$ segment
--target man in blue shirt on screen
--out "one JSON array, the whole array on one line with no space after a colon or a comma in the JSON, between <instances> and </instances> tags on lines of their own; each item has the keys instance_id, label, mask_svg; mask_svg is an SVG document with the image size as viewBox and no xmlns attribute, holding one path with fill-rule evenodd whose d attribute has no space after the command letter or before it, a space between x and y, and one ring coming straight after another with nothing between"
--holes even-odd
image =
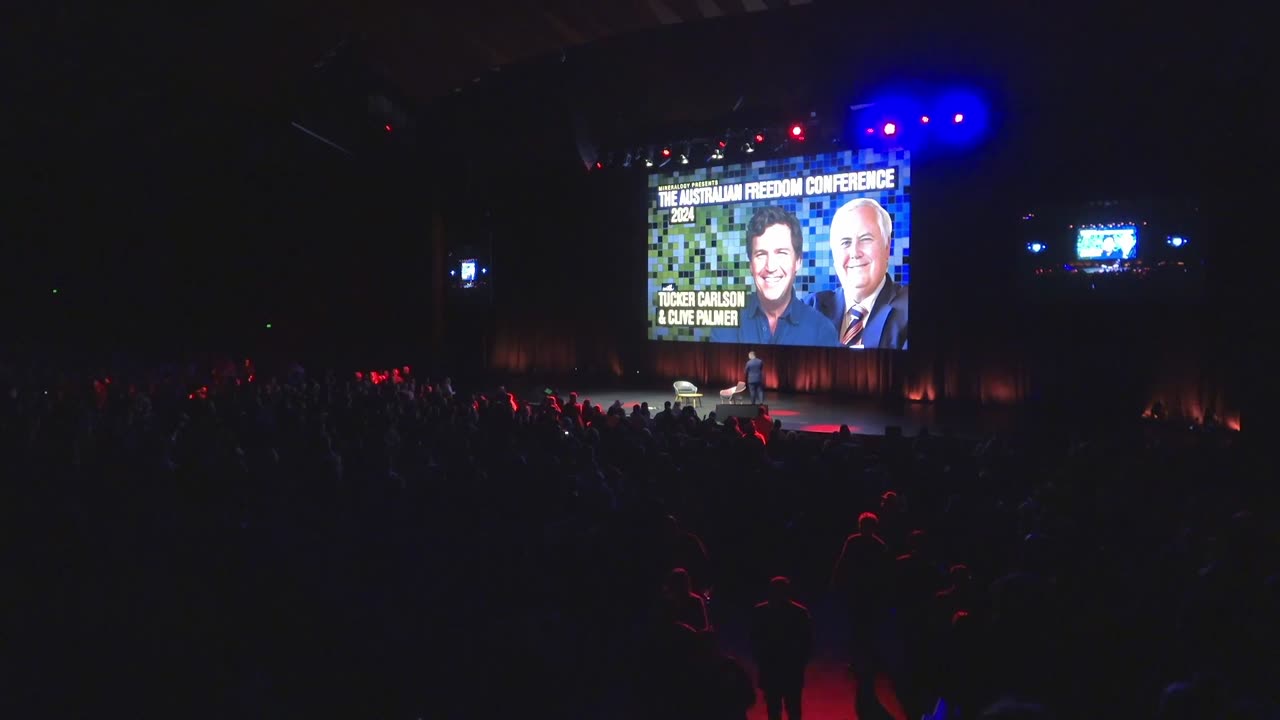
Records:
<instances>
[{"instance_id":1,"label":"man in blue shirt on screen","mask_svg":"<svg viewBox=\"0 0 1280 720\"><path fill-rule=\"evenodd\" d=\"M794 292L794 280L802 265L803 239L799 221L793 214L781 208L770 206L756 209L747 227L747 245L755 291L748 299L741 313L739 327L715 328L711 334L711 341L726 343L820 346L830 347L839 345L836 331L831 322L819 312L796 299Z\"/></svg>"}]
</instances>

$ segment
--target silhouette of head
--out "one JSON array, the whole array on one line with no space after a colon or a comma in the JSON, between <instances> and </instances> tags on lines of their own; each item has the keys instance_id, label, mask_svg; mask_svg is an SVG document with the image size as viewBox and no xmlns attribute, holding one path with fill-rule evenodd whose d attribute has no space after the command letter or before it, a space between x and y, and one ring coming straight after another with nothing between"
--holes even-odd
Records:
<instances>
[{"instance_id":1,"label":"silhouette of head","mask_svg":"<svg viewBox=\"0 0 1280 720\"><path fill-rule=\"evenodd\" d=\"M895 512L899 510L901 504L899 494L891 490L882 494L881 499L881 507L884 512Z\"/></svg>"},{"instance_id":2,"label":"silhouette of head","mask_svg":"<svg viewBox=\"0 0 1280 720\"><path fill-rule=\"evenodd\" d=\"M769 595L769 603L774 606L783 605L791 600L791 590L789 577L781 576L776 576L770 580Z\"/></svg>"},{"instance_id":3,"label":"silhouette of head","mask_svg":"<svg viewBox=\"0 0 1280 720\"><path fill-rule=\"evenodd\" d=\"M879 529L879 518L875 513L869 512L864 512L858 516L858 529L861 534L873 534Z\"/></svg>"},{"instance_id":4,"label":"silhouette of head","mask_svg":"<svg viewBox=\"0 0 1280 720\"><path fill-rule=\"evenodd\" d=\"M666 585L666 589L668 593L679 596L683 595L687 595L692 592L691 579L686 569L682 568L675 568L669 574Z\"/></svg>"}]
</instances>

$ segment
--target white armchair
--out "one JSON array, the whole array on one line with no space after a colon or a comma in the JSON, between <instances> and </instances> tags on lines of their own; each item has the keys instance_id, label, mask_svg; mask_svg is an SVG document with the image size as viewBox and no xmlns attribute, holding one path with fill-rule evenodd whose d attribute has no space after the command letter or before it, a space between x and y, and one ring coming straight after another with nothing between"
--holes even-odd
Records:
<instances>
[{"instance_id":1,"label":"white armchair","mask_svg":"<svg viewBox=\"0 0 1280 720\"><path fill-rule=\"evenodd\" d=\"M736 404L737 400L737 396L744 394L746 389L746 383L740 380L735 386L721 390L720 395L722 403Z\"/></svg>"}]
</instances>

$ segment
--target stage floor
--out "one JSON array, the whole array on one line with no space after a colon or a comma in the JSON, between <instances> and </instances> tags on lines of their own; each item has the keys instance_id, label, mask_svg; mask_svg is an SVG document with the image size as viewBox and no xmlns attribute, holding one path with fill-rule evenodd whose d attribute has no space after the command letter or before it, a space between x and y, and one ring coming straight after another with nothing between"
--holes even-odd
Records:
<instances>
[{"instance_id":1,"label":"stage floor","mask_svg":"<svg viewBox=\"0 0 1280 720\"><path fill-rule=\"evenodd\" d=\"M884 435L886 427L899 426L904 434L915 435L923 426L936 433L948 433L965 437L977 437L1014 427L1018 420L1018 412L1013 408L984 408L977 410L943 410L933 403L903 403L892 409L879 402L867 399L838 399L810 394L766 392L765 400L772 418L782 420L784 429L822 433L836 432L842 424L847 424L853 433L864 435ZM647 402L655 414L663 408L664 402L676 400L670 387L655 390L595 388L577 391L579 396L607 408L616 400L621 400L629 413L633 404ZM719 404L719 388L705 390L698 413L702 418Z\"/></svg>"}]
</instances>

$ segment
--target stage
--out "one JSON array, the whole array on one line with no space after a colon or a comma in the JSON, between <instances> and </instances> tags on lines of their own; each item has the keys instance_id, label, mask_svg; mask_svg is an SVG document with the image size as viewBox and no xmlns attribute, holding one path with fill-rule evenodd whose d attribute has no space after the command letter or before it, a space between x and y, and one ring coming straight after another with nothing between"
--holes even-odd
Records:
<instances>
[{"instance_id":1,"label":"stage","mask_svg":"<svg viewBox=\"0 0 1280 720\"><path fill-rule=\"evenodd\" d=\"M765 402L773 419L782 421L784 429L808 432L827 433L839 430L841 425L848 425L851 432L863 435L884 435L887 427L899 427L905 435L915 435L924 427L935 433L947 433L964 437L980 437L989 433L1014 428L1022 418L1018 409L1011 407L992 407L946 410L933 403L899 403L894 408L874 399L856 398L835 398L811 394L765 392ZM621 400L628 413L635 404L647 402L654 414L662 409L665 402L676 400L673 388L661 389L622 389L590 388L577 390L580 400L588 400L606 409L616 400ZM718 388L699 388L703 395L697 411L701 418L715 410L720 400ZM570 389L558 389L561 395L566 397ZM739 396L739 403L745 405L745 394Z\"/></svg>"}]
</instances>

